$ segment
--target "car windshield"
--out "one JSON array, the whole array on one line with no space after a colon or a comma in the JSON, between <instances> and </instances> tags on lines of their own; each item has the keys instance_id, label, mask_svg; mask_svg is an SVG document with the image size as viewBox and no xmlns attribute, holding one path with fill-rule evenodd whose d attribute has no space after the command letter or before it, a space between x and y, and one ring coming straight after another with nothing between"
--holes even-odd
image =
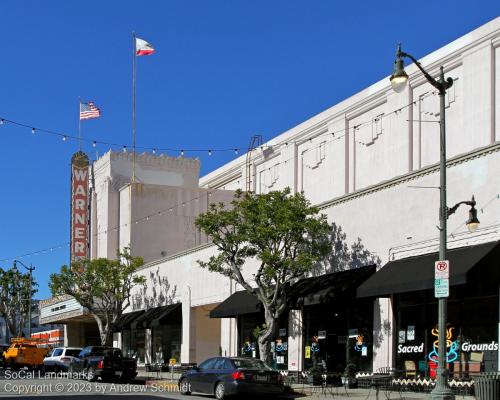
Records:
<instances>
[{"instance_id":1,"label":"car windshield","mask_svg":"<svg viewBox=\"0 0 500 400\"><path fill-rule=\"evenodd\" d=\"M79 354L81 350L77 349L66 349L65 355L68 356L77 357Z\"/></svg>"},{"instance_id":2,"label":"car windshield","mask_svg":"<svg viewBox=\"0 0 500 400\"><path fill-rule=\"evenodd\" d=\"M232 359L233 362L238 369L246 369L263 370L267 370L269 371L274 370L273 369L262 361L261 360L253 359Z\"/></svg>"}]
</instances>

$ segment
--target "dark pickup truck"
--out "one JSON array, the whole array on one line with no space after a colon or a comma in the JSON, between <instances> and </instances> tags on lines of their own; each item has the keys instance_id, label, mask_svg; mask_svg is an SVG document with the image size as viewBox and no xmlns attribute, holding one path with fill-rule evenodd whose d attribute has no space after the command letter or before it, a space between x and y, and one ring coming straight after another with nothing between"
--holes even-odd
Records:
<instances>
[{"instance_id":1,"label":"dark pickup truck","mask_svg":"<svg viewBox=\"0 0 500 400\"><path fill-rule=\"evenodd\" d=\"M78 377L87 379L89 381L95 381L99 376L103 380L120 380L126 382L132 381L137 376L137 365L134 359L123 357L121 350L117 348L101 346L87 346L79 353L78 357L73 359L69 366L68 371L71 377Z\"/></svg>"}]
</instances>

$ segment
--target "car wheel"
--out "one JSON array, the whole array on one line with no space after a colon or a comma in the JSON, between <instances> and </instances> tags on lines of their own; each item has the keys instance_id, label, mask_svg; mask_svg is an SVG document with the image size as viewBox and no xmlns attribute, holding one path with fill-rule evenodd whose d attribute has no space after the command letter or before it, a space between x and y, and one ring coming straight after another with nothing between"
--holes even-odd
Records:
<instances>
[{"instance_id":1,"label":"car wheel","mask_svg":"<svg viewBox=\"0 0 500 400\"><path fill-rule=\"evenodd\" d=\"M88 367L86 372L87 376L86 377L88 382L93 382L97 380L97 377L95 373L95 368L91 366L89 367Z\"/></svg>"},{"instance_id":2,"label":"car wheel","mask_svg":"<svg viewBox=\"0 0 500 400\"><path fill-rule=\"evenodd\" d=\"M223 400L225 397L225 387L223 382L218 382L215 387L215 396L217 400Z\"/></svg>"},{"instance_id":3,"label":"car wheel","mask_svg":"<svg viewBox=\"0 0 500 400\"><path fill-rule=\"evenodd\" d=\"M190 384L186 378L184 378L180 381L179 385L179 389L181 394L186 395L190 395L191 393L191 388Z\"/></svg>"}]
</instances>

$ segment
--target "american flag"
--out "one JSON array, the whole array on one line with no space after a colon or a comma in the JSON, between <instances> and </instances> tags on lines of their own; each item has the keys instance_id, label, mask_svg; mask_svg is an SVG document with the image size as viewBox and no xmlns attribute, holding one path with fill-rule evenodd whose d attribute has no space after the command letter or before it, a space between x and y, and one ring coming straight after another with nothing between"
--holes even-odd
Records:
<instances>
[{"instance_id":1,"label":"american flag","mask_svg":"<svg viewBox=\"0 0 500 400\"><path fill-rule=\"evenodd\" d=\"M100 117L101 113L99 108L97 108L93 102L89 102L87 103L80 103L80 120L96 118Z\"/></svg>"}]
</instances>

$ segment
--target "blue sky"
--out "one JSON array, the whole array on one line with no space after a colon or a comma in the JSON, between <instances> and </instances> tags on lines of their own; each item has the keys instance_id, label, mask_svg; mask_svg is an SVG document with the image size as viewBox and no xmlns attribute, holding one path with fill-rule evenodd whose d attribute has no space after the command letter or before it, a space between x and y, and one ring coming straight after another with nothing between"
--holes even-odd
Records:
<instances>
[{"instance_id":1,"label":"blue sky","mask_svg":"<svg viewBox=\"0 0 500 400\"><path fill-rule=\"evenodd\" d=\"M158 50L154 56L138 58L137 91L137 146L173 148L246 148L252 134L260 134L267 140L390 74L397 42L402 41L405 50L420 58L498 16L500 9L498 1L450 1L409 3L405 7L401 1L265 0L179 0L47 1L3 0L0 30L4 49L0 62L0 117L76 136L78 124L78 97L95 102L102 110L102 118L83 122L83 135L94 140L131 144L131 31L149 41ZM39 133L32 135L31 129L0 124L2 183L0 187L1 204L0 267L8 268L13 257L65 243L69 241L69 163L78 143ZM68 246L19 259L36 267L35 276L40 285L38 298L49 297L48 276L68 260ZM203 175L235 157L233 152L221 153L186 153L201 158ZM85 150L94 158L110 148L86 146Z\"/></svg>"}]
</instances>

